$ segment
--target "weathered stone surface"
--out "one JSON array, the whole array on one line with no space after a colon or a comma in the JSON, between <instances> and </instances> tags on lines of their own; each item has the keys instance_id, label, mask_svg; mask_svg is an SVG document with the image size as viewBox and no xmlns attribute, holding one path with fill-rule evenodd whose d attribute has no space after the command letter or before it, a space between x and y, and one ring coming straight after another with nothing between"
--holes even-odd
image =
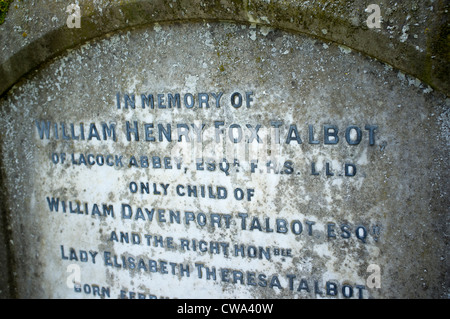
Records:
<instances>
[{"instance_id":1,"label":"weathered stone surface","mask_svg":"<svg viewBox=\"0 0 450 319\"><path fill-rule=\"evenodd\" d=\"M0 84L0 92L4 92L25 74L68 49L92 39L122 29L166 22L183 21L233 21L274 27L304 33L330 41L339 43L383 61L447 93L450 86L448 76L449 71L448 16L449 4L444 1L415 1L401 2L390 0L378 1L383 20L381 29L369 29L366 24L369 13L364 12L369 3L362 1L268 1L263 0L243 1L226 0L216 1L187 0L171 1L160 0L100 1L82 0L78 1L82 11L83 28L75 30L66 27L66 2L45 0L37 3L33 1L18 1L12 3L4 24L0 25L0 41L2 45L0 57L0 75L3 80Z\"/></svg>"},{"instance_id":2,"label":"weathered stone surface","mask_svg":"<svg viewBox=\"0 0 450 319\"><path fill-rule=\"evenodd\" d=\"M84 11L81 30L65 29L64 3L54 2L32 14L49 22L24 37L4 36L31 7L20 2L15 12L12 8L0 32L5 44L1 70L7 79L0 104L2 183L2 229L10 257L3 248L0 260L9 259L9 269L2 269L14 286L2 294L38 298L93 297L95 287L106 287L113 298L131 294L175 298L344 298L352 292L352 298L446 298L448 293L448 224L449 102L446 90L436 91L430 87L445 88L445 79L425 82L338 43L363 43L364 35L401 37L397 30L364 31L361 8L336 2L313 2L309 5L290 2L274 5L263 2L222 2L218 4L195 2L96 2L92 5L79 1ZM383 60L385 55L417 75L424 54L401 49L413 42L393 41L390 54L375 46L362 51ZM403 18L412 26L430 17L421 10L407 19L391 7L391 25ZM380 268L381 288L370 288L370 264ZM336 28L340 17L353 17L354 33ZM81 292L68 287L66 283L79 268ZM242 105L234 108L231 97L236 92L242 95ZM414 39L419 47L430 40L426 34ZM154 109L141 101L153 94ZM302 11L303 20L293 20L294 9ZM21 67L14 61L25 58L29 64ZM188 186L196 186L197 193L188 194ZM126 25L141 26L120 31ZM129 235L127 244L120 233ZM169 102L178 92L180 99ZM336 128L339 140L332 139ZM44 61L45 67L33 70ZM133 128L138 127L139 141ZM148 191L140 189L148 183Z\"/></svg>"}]
</instances>

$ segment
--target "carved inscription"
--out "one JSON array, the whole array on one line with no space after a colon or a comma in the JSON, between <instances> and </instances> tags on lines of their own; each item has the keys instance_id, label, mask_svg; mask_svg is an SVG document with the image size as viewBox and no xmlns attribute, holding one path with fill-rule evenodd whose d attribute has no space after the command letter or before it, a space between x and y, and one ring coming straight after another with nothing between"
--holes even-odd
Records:
<instances>
[{"instance_id":1,"label":"carved inscription","mask_svg":"<svg viewBox=\"0 0 450 319\"><path fill-rule=\"evenodd\" d=\"M368 222L364 224L347 219L322 219L291 207L288 211L276 209L277 196L268 192L257 178L283 178L286 183L296 179L356 179L362 173L358 164L348 156L343 160L310 156L300 159L296 154L304 144L332 154L333 148L347 150L362 144L369 152L377 144L379 129L377 123L290 122L280 118L257 120L247 114L258 112L258 91L244 90L239 92L189 93L114 93L112 114L119 114L96 122L76 122L45 117L34 120L33 127L36 140L42 145L57 145L47 156L48 163L55 171L96 170L94 174L117 174L120 179L107 201L85 196L80 191L76 197L67 196L70 192L50 191L40 200L45 202L46 213L54 218L70 218L74 223L96 221L97 238L92 238L92 247L66 242L59 243L55 254L66 264L90 265L91 269L116 273L127 272L155 278L177 279L179 285L195 285L207 282L229 287L238 286L250 290L267 290L292 296L321 297L369 298L364 281L353 282L344 278L332 278L323 275L324 271L311 266L311 259L326 255L327 247L336 244L359 249L372 245L380 240L381 224ZM104 283L90 283L76 282L72 292L105 298L170 298L170 288L165 294L154 292L153 287L128 287L124 285L114 290ZM191 113L227 108L243 115L241 121L230 122L221 116L205 121L192 120ZM139 116L143 111L150 114L177 113L176 121L168 120L142 121ZM276 266L300 263L304 264L300 273ZM189 207L182 204L187 200L197 204ZM251 182L239 182L239 178L246 178ZM129 149L129 145L140 146Z\"/></svg>"}]
</instances>

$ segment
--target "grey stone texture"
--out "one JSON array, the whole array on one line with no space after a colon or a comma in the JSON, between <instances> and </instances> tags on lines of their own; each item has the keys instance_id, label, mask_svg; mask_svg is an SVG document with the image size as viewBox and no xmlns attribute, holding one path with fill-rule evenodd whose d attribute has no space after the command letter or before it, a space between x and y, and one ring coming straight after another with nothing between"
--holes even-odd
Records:
<instances>
[{"instance_id":1,"label":"grey stone texture","mask_svg":"<svg viewBox=\"0 0 450 319\"><path fill-rule=\"evenodd\" d=\"M176 253L155 248L150 253L167 260L182 258L192 266L196 261L215 266L280 275L283 290L235 284L217 284L200 280L142 275L104 267L100 258L95 265L81 264L86 282L108 285L116 292L121 286L138 289L140 282L147 293L183 298L211 296L215 298L310 298L314 295L290 289L286 274L295 274L298 278L338 280L339 289L347 284L365 284L369 263L381 266L382 288L365 288L364 298L449 298L448 224L449 220L449 91L448 4L444 1L378 1L383 19L380 30L366 27L366 1L81 1L81 29L67 29L66 1L14 1L0 30L0 116L1 193L0 246L0 296L6 298L63 298L71 295L65 286L67 261L61 259L60 245L82 249L120 253L122 246L114 246L107 239L111 231L127 230L142 234L156 229L147 225L120 220L120 203L129 201L134 206L155 205L162 208L195 209L213 212L246 212L251 216L303 221L303 233L299 236L250 232L241 231L237 217L228 232L190 228L185 237L259 245L291 247L295 256L268 262L234 257L220 259L212 254ZM296 175L234 171L228 176L195 172L184 173L172 170L162 173L143 170L65 166L52 165L51 153L140 154L163 156L176 153L174 144L129 143L125 138L125 121L164 123L205 123L209 130L204 137L214 137L215 120L241 124L262 125L261 134L271 127L271 121L282 120L282 141L286 138L289 125L296 123L302 143L295 141L270 150L293 162ZM230 199L220 207L216 201L167 196L153 203L133 195L125 186L132 180L162 181L171 185L182 183L211 184L256 189L253 201L238 203ZM224 92L222 108L166 110L116 110L116 93L135 95L140 106L140 94L220 92ZM35 121L75 123L117 123L117 143L38 138ZM49 213L47 196L92 203L110 203L117 205L115 221ZM234 91L253 91L253 108L233 109L226 100ZM323 125L339 125L341 142L335 147L323 144ZM362 224L368 232L367 243L355 238L346 239L340 225L351 225L352 232ZM362 128L362 142L355 146L345 143L345 128L354 125ZM186 231L182 226L158 224L155 232L176 238ZM340 169L346 163L357 164L358 175L346 179ZM308 125L313 125L319 145L308 143ZM377 125L375 144L370 145L367 125ZM270 157L266 148L256 157L263 167ZM314 221L318 231L308 237L306 221ZM335 176L325 176L325 162L331 163ZM217 155L207 145L203 146L204 157ZM311 175L311 162L317 163L320 176ZM330 236L330 227L336 227L336 237ZM142 252L129 248L136 257Z\"/></svg>"}]
</instances>

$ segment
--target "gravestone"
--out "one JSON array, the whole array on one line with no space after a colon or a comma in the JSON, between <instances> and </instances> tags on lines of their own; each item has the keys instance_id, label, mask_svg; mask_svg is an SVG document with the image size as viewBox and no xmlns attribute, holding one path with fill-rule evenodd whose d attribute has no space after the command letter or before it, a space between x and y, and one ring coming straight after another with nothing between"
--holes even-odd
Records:
<instances>
[{"instance_id":1,"label":"gravestone","mask_svg":"<svg viewBox=\"0 0 450 319\"><path fill-rule=\"evenodd\" d=\"M139 1L94 4L80 1L80 26L66 12L66 4L45 3L32 13L30 4L12 2L0 35L9 46L2 49L1 148L1 224L2 297L24 298L448 298L448 209L449 117L448 80L442 75L449 65L436 40L419 22L436 12L446 18L446 7L435 7L426 14L416 8L400 8L386 1L381 7L386 16L379 29L366 26L366 5L357 1L351 11L341 4L274 4L225 1L218 6L197 1L175 2ZM28 14L43 25L26 25ZM423 44L433 40L436 45L423 49ZM390 52L379 52L380 45Z\"/></svg>"}]
</instances>

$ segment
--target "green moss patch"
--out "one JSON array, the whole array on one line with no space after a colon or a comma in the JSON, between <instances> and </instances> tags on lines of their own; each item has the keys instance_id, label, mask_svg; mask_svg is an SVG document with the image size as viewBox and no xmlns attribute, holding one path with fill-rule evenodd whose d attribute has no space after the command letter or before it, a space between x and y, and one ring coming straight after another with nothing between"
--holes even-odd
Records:
<instances>
[{"instance_id":1,"label":"green moss patch","mask_svg":"<svg viewBox=\"0 0 450 319\"><path fill-rule=\"evenodd\" d=\"M4 23L9 7L10 3L14 2L12 1L14 0L0 0L0 25Z\"/></svg>"}]
</instances>

